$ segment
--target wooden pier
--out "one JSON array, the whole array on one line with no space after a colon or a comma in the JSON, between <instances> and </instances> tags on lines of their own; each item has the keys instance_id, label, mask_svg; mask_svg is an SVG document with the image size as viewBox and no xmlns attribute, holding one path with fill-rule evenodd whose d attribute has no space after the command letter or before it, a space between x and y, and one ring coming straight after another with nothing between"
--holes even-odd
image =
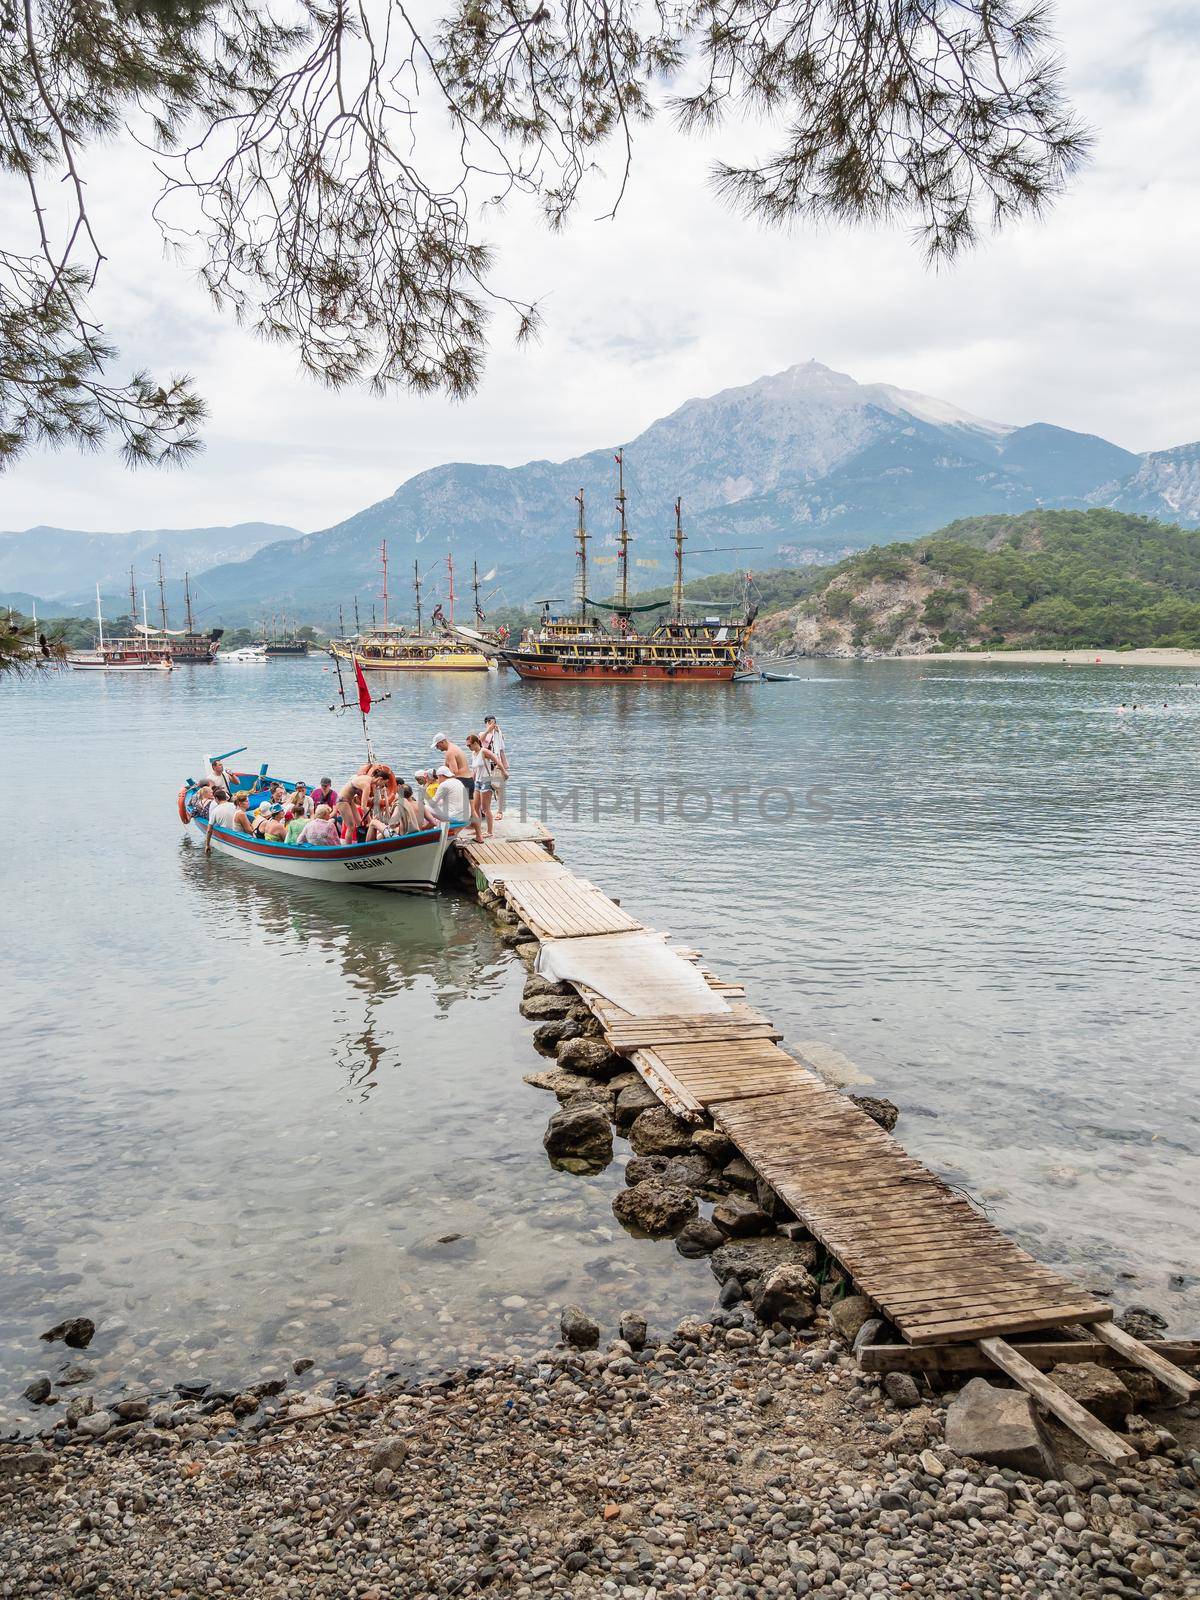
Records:
<instances>
[{"instance_id":1,"label":"wooden pier","mask_svg":"<svg viewBox=\"0 0 1200 1600\"><path fill-rule=\"evenodd\" d=\"M612 1049L625 1055L666 1106L687 1121L709 1117L908 1343L872 1348L871 1365L911 1370L924 1357L931 1371L967 1366L1004 1371L1113 1465L1135 1459L1132 1444L1100 1423L1041 1371L1050 1345L1031 1346L1032 1361L1008 1337L1065 1333L1064 1360L1098 1359L1065 1353L1081 1346L1143 1368L1182 1398L1200 1397L1200 1380L1112 1325L1112 1308L1020 1248L841 1093L781 1047L779 1031L746 1001L742 984L723 982L701 965L698 951L674 947L552 856L553 842L539 824L514 825L494 840L458 844L478 883L501 897L539 943L538 972L570 983L591 1009Z\"/></svg>"}]
</instances>

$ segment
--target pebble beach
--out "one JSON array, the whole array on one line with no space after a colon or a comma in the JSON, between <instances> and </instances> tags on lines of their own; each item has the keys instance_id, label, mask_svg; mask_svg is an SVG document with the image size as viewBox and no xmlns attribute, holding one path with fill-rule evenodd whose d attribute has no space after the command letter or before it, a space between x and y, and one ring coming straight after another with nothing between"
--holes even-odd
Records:
<instances>
[{"instance_id":1,"label":"pebble beach","mask_svg":"<svg viewBox=\"0 0 1200 1600\"><path fill-rule=\"evenodd\" d=\"M944 1437L954 1393L896 1373L879 1382L836 1337L764 1330L736 1310L659 1333L628 1313L615 1336L586 1349L566 1341L527 1360L455 1371L434 1382L344 1396L279 1392L242 1397L177 1395L60 1448L16 1447L0 1454L0 1597L323 1596L369 1600L484 1594L674 1600L772 1595L1029 1597L1200 1595L1198 1408L1154 1411L1143 1423L1137 1464L1116 1470L1082 1457L1082 1445L1054 1429L1054 1477L989 1466L955 1452ZM595 1324L576 1309L563 1322L573 1340L596 1338Z\"/></svg>"}]
</instances>

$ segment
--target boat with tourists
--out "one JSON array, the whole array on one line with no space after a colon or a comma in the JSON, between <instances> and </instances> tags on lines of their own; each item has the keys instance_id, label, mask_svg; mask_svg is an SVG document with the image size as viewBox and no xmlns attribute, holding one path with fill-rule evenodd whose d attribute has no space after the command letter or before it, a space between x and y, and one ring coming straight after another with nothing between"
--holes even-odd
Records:
<instances>
[{"instance_id":1,"label":"boat with tourists","mask_svg":"<svg viewBox=\"0 0 1200 1600\"><path fill-rule=\"evenodd\" d=\"M366 671L408 671L473 672L495 670L495 663L477 645L456 636L454 621L454 559L449 553L445 559L448 576L448 616L439 603L433 610L430 621L436 632L427 633L423 625L421 599L422 582L418 563L414 561L414 588L416 604L416 630L390 624L389 608L387 545L384 539L381 543L383 624L358 631L353 639L330 641L330 653L337 659L356 663Z\"/></svg>"},{"instance_id":2,"label":"boat with tourists","mask_svg":"<svg viewBox=\"0 0 1200 1600\"><path fill-rule=\"evenodd\" d=\"M597 600L588 594L588 542L583 489L578 493L576 615L552 616L548 600L538 629L526 629L519 643L501 650L502 657L522 679L534 682L667 681L733 681L753 670L745 649L756 615L747 603L742 621L727 621L718 616L686 617L683 587L684 545L681 498L676 500L674 538L675 572L672 599L636 605L630 601L628 579L630 535L627 523L623 452L617 453L619 525L617 540L618 584L613 602ZM645 633L638 630L637 616L660 611L670 604L670 615Z\"/></svg>"},{"instance_id":3,"label":"boat with tourists","mask_svg":"<svg viewBox=\"0 0 1200 1600\"><path fill-rule=\"evenodd\" d=\"M213 851L253 866L314 882L429 893L437 887L452 840L464 823L443 823L438 827L369 842L342 843L328 846L278 843L214 825L210 840ZM269 775L269 764L263 763L256 772L228 771L229 778L249 795L247 811L252 814L278 784L288 795L295 791L295 782ZM204 840L210 831L207 817L193 815L191 808L204 780L188 778L179 792L177 803L180 818L192 834Z\"/></svg>"},{"instance_id":4,"label":"boat with tourists","mask_svg":"<svg viewBox=\"0 0 1200 1600\"><path fill-rule=\"evenodd\" d=\"M97 634L94 648L89 651L73 651L67 654L68 667L77 671L170 671L174 665L169 645L150 636L146 621L146 602L144 592L142 597L143 631L133 636L105 636L100 589L96 584L97 615Z\"/></svg>"}]
</instances>

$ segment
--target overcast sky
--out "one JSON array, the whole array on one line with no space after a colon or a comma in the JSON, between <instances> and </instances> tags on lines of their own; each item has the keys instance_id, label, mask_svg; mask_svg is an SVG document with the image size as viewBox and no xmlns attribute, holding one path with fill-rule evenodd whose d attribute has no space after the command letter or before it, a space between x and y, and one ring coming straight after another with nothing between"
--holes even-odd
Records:
<instances>
[{"instance_id":1,"label":"overcast sky","mask_svg":"<svg viewBox=\"0 0 1200 1600\"><path fill-rule=\"evenodd\" d=\"M109 258L97 304L128 365L193 372L211 407L204 455L185 471L127 473L114 456L34 455L0 478L0 529L42 524L101 530L198 526L259 519L317 530L385 496L412 473L451 459L517 464L533 458L559 459L626 439L683 402L813 357L862 381L883 381L948 399L982 416L1018 424L1043 420L1102 435L1135 451L1200 439L1200 152L1195 133L1200 37L1195 5L1059 0L1059 28L1075 100L1099 133L1094 161L1047 219L995 238L957 267L932 274L904 235L863 231L768 233L732 215L711 195L705 176L711 154L660 125L640 136L635 176L616 222L589 221L610 203L610 190L597 179L567 233L551 237L530 207L517 206L483 230L498 248L497 286L542 300L545 323L540 342L516 349L501 318L484 386L469 403L324 391L296 374L293 358L216 317L185 267L164 261L143 215L153 194L142 158L115 147L93 162L91 203ZM1 186L0 227L11 237L16 191ZM714 142L723 153L765 145L743 133Z\"/></svg>"}]
</instances>

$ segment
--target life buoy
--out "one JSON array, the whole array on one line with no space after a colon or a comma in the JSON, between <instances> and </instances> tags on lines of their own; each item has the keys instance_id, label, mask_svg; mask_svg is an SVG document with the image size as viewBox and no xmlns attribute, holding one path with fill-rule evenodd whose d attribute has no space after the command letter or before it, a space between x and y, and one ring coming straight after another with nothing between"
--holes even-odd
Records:
<instances>
[{"instance_id":1,"label":"life buoy","mask_svg":"<svg viewBox=\"0 0 1200 1600\"><path fill-rule=\"evenodd\" d=\"M185 804L185 797L188 792L188 785L184 784L181 788L178 794L177 801L177 806L180 819L185 826L189 825L191 820Z\"/></svg>"}]
</instances>

